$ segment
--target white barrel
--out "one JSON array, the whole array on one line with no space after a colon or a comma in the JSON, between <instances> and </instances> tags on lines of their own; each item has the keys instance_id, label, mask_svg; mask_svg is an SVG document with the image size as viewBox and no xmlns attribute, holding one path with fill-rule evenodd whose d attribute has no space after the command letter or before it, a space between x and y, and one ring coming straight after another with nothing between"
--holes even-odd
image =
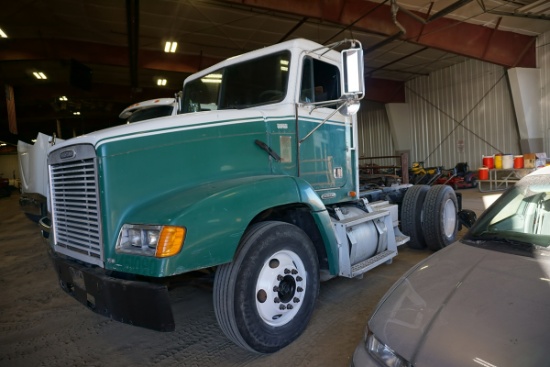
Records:
<instances>
[{"instance_id":1,"label":"white barrel","mask_svg":"<svg viewBox=\"0 0 550 367\"><path fill-rule=\"evenodd\" d=\"M513 155L509 154L505 154L502 158L502 169L511 169L513 168L514 158L513 160Z\"/></svg>"}]
</instances>

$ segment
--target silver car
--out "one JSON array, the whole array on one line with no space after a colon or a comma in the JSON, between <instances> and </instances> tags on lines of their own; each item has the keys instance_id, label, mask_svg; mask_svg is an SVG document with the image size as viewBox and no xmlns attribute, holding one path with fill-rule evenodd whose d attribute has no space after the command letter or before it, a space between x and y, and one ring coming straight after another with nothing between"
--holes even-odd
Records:
<instances>
[{"instance_id":1,"label":"silver car","mask_svg":"<svg viewBox=\"0 0 550 367\"><path fill-rule=\"evenodd\" d=\"M379 303L368 323L364 339L355 350L352 363L354 367L376 366L457 367L550 366L550 166L531 173L502 195L491 207L487 209L463 238L429 257L409 271L389 290Z\"/></svg>"}]
</instances>

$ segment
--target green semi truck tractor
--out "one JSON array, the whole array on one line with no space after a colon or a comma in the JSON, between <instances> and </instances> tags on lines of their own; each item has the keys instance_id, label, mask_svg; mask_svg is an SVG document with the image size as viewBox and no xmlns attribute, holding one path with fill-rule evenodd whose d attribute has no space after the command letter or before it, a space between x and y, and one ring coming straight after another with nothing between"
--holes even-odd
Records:
<instances>
[{"instance_id":1,"label":"green semi truck tractor","mask_svg":"<svg viewBox=\"0 0 550 367\"><path fill-rule=\"evenodd\" d=\"M185 79L177 114L110 128L58 143L48 153L50 223L42 219L43 228L50 227L50 251L62 289L95 312L119 321L162 331L175 330L167 284L177 275L202 269L215 269L213 296L216 317L223 332L240 347L263 354L277 351L297 338L308 324L319 292L320 282L337 276L356 277L381 264L391 262L399 247L411 238L400 232L398 219L413 229L422 225L421 219L431 217L429 232L439 231L441 246L453 242L458 227L456 196L443 189L408 190L408 184L389 189L399 198L401 205L385 200L385 192L359 192L356 113L364 94L363 55L360 43L351 39L327 47L304 39L296 39L231 58ZM430 212L421 204L432 195ZM414 239L422 240L421 232L413 230ZM346 42L351 47L339 51Z\"/></svg>"}]
</instances>

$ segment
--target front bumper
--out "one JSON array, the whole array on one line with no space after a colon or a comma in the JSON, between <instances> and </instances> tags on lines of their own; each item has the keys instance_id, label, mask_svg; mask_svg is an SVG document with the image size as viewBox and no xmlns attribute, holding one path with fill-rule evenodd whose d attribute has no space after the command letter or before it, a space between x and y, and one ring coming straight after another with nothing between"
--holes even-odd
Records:
<instances>
[{"instance_id":1,"label":"front bumper","mask_svg":"<svg viewBox=\"0 0 550 367\"><path fill-rule=\"evenodd\" d=\"M27 217L36 223L41 218L47 215L47 199L43 195L30 193L24 193L20 195L19 203L21 208Z\"/></svg>"},{"instance_id":2,"label":"front bumper","mask_svg":"<svg viewBox=\"0 0 550 367\"><path fill-rule=\"evenodd\" d=\"M141 281L120 279L106 275L102 268L84 266L75 261L61 257L50 251L50 255L62 289L71 296L91 310L97 313L117 321L159 331L174 331L175 327L167 286Z\"/></svg>"},{"instance_id":3,"label":"front bumper","mask_svg":"<svg viewBox=\"0 0 550 367\"><path fill-rule=\"evenodd\" d=\"M374 359L367 351L365 347L365 344L362 340L355 349L350 366L351 367L381 367L381 364Z\"/></svg>"}]
</instances>

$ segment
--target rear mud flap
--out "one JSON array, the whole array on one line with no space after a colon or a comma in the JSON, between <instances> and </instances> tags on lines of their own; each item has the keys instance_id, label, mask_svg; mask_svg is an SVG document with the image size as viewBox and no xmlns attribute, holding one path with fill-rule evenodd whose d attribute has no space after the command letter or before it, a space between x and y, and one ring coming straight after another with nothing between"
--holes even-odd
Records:
<instances>
[{"instance_id":1,"label":"rear mud flap","mask_svg":"<svg viewBox=\"0 0 550 367\"><path fill-rule=\"evenodd\" d=\"M62 289L92 311L120 322L159 331L175 331L175 326L167 286L140 281L118 279L105 275L99 269L86 267L72 261L63 259L51 254L55 269Z\"/></svg>"}]
</instances>

